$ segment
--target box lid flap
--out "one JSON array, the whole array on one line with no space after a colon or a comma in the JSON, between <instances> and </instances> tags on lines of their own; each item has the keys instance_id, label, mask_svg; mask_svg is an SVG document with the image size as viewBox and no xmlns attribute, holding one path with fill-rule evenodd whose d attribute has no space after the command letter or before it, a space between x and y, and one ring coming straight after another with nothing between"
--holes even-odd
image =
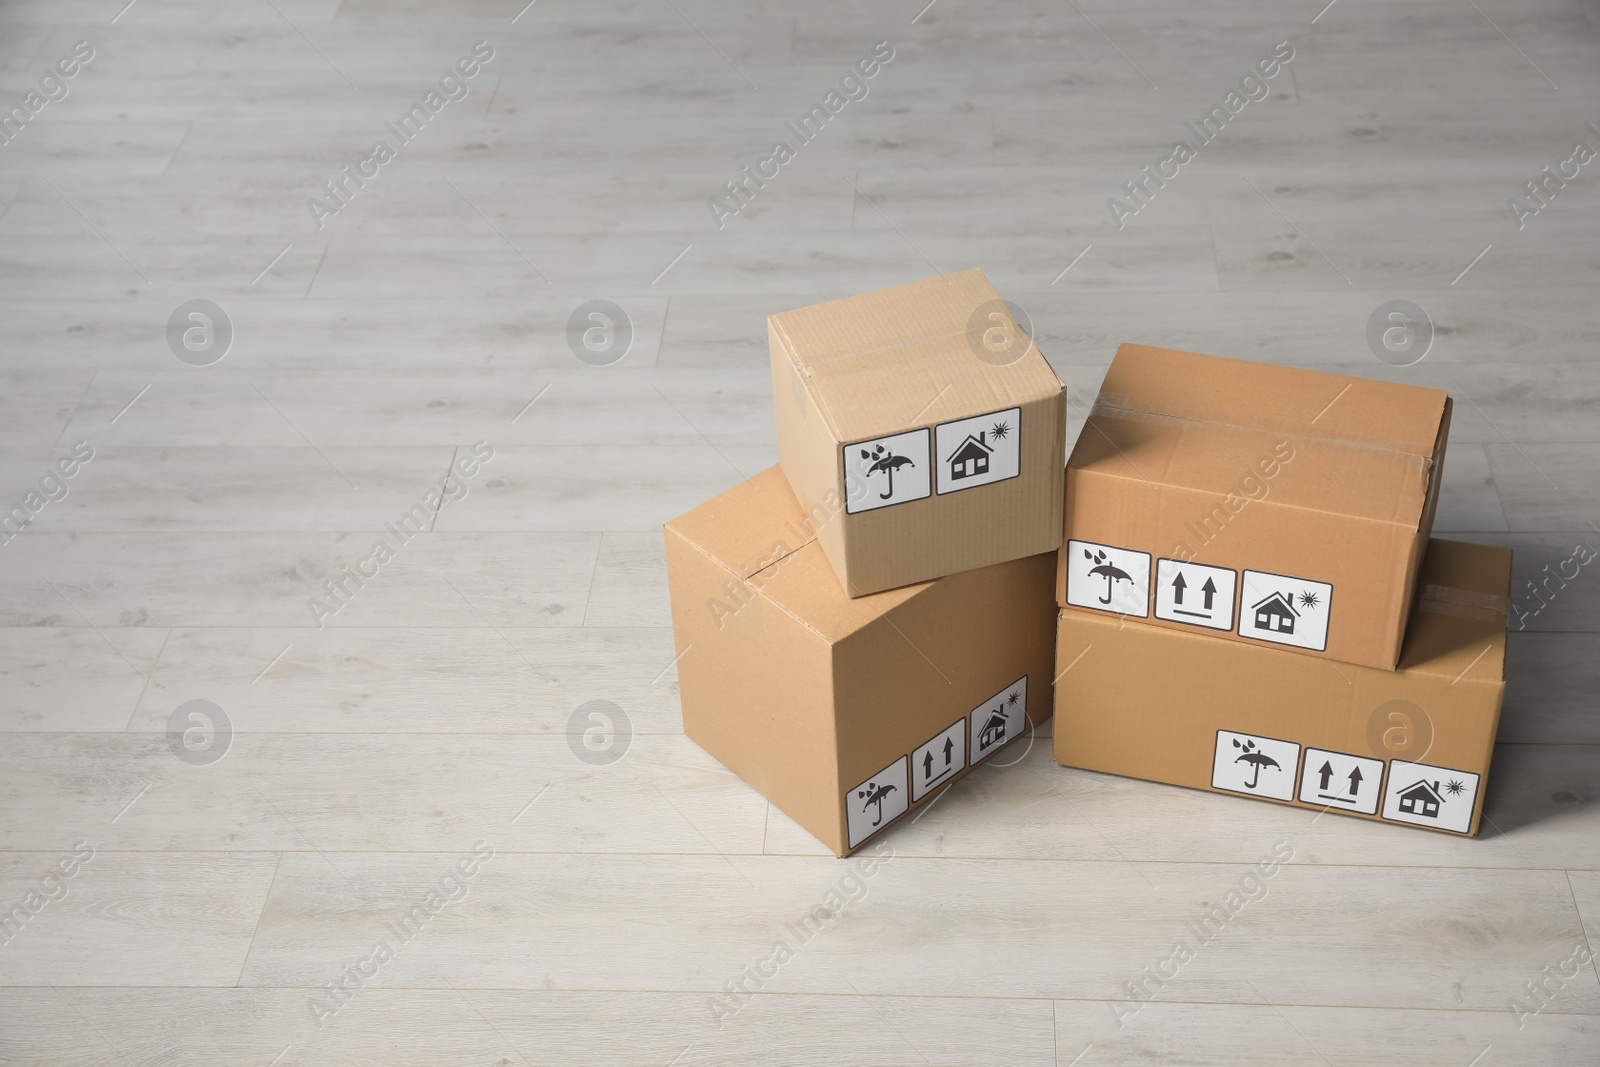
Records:
<instances>
[{"instance_id":1,"label":"box lid flap","mask_svg":"<svg viewBox=\"0 0 1600 1067\"><path fill-rule=\"evenodd\" d=\"M1097 406L1169 416L1173 418L1361 446L1420 457L1432 457L1447 398L1446 391L1125 343L1119 347L1101 388Z\"/></svg>"},{"instance_id":2,"label":"box lid flap","mask_svg":"<svg viewBox=\"0 0 1600 1067\"><path fill-rule=\"evenodd\" d=\"M814 399L835 439L848 442L1010 406L1059 392L1063 385L1030 338L1019 330L1002 300L980 270L973 269L770 316L771 331ZM998 329L999 345L984 345L985 335Z\"/></svg>"},{"instance_id":3,"label":"box lid flap","mask_svg":"<svg viewBox=\"0 0 1600 1067\"><path fill-rule=\"evenodd\" d=\"M1442 391L1126 344L1120 347L1069 463L1071 469L1212 493L1249 495L1263 462L1292 472L1273 481L1264 504L1323 511L1412 526L1421 519L1450 398Z\"/></svg>"}]
</instances>

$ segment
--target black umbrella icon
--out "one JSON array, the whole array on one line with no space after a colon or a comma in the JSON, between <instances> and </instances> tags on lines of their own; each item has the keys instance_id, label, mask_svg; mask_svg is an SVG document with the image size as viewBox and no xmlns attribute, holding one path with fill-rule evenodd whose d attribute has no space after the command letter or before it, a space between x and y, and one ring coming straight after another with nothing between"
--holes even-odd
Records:
<instances>
[{"instance_id":1,"label":"black umbrella icon","mask_svg":"<svg viewBox=\"0 0 1600 1067\"><path fill-rule=\"evenodd\" d=\"M1114 580L1121 580L1132 581L1131 576L1108 561L1105 551L1098 550L1092 554L1085 548L1084 553L1085 558L1096 564L1089 573L1093 575L1103 575L1106 579L1106 595L1099 600L1103 604L1110 604Z\"/></svg>"},{"instance_id":2,"label":"black umbrella icon","mask_svg":"<svg viewBox=\"0 0 1600 1067\"><path fill-rule=\"evenodd\" d=\"M882 817L882 804L890 792L896 791L896 787L890 783L879 787L873 782L869 781L865 789L858 790L858 799L864 799L862 809L864 813L868 806L876 805L876 816L872 826L880 825Z\"/></svg>"},{"instance_id":3,"label":"black umbrella icon","mask_svg":"<svg viewBox=\"0 0 1600 1067\"><path fill-rule=\"evenodd\" d=\"M1280 764L1272 758L1259 751L1253 741L1247 740L1241 744L1240 740L1234 739L1233 743L1234 747L1242 749L1242 753L1233 762L1247 762L1253 766L1252 777L1246 788L1253 790L1257 787L1262 767L1269 766L1281 769Z\"/></svg>"},{"instance_id":4,"label":"black umbrella icon","mask_svg":"<svg viewBox=\"0 0 1600 1067\"><path fill-rule=\"evenodd\" d=\"M888 479L887 490L880 494L880 499L889 499L893 494L893 475L895 470L902 466L909 465L914 466L914 462L908 457L895 454L880 443L871 451L861 449L861 458L874 461L866 470L869 476L879 472L886 472Z\"/></svg>"}]
</instances>

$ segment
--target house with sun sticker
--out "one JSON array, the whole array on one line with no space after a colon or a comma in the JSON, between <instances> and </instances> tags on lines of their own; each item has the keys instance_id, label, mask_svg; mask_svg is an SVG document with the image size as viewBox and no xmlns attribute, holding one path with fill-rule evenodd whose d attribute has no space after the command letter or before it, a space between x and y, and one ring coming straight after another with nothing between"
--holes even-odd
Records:
<instances>
[{"instance_id":1,"label":"house with sun sticker","mask_svg":"<svg viewBox=\"0 0 1600 1067\"><path fill-rule=\"evenodd\" d=\"M1279 591L1275 591L1255 604L1252 609L1255 613L1255 626L1259 629L1289 635L1293 634L1298 613L1294 607L1291 598Z\"/></svg>"},{"instance_id":2,"label":"house with sun sticker","mask_svg":"<svg viewBox=\"0 0 1600 1067\"><path fill-rule=\"evenodd\" d=\"M1004 740L1007 729L1007 723L1005 718L998 710L990 714L980 731L979 738L979 748L987 749Z\"/></svg>"},{"instance_id":3,"label":"house with sun sticker","mask_svg":"<svg viewBox=\"0 0 1600 1067\"><path fill-rule=\"evenodd\" d=\"M1437 818L1444 798L1439 791L1438 782L1431 783L1421 780L1399 793L1399 809L1402 813L1431 818Z\"/></svg>"},{"instance_id":4,"label":"house with sun sticker","mask_svg":"<svg viewBox=\"0 0 1600 1067\"><path fill-rule=\"evenodd\" d=\"M948 460L951 480L958 480L988 473L993 448L987 444L986 432L980 431L976 436L968 434Z\"/></svg>"}]
</instances>

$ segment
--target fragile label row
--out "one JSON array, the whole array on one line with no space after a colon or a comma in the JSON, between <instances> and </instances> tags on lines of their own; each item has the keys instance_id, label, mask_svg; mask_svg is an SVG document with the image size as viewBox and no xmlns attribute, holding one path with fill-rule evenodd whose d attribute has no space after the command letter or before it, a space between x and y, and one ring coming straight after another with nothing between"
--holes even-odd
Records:
<instances>
[{"instance_id":1,"label":"fragile label row","mask_svg":"<svg viewBox=\"0 0 1600 1067\"><path fill-rule=\"evenodd\" d=\"M846 511L852 514L926 498L932 493L948 494L1017 477L1020 469L1021 408L1015 407L940 424L933 428L930 454L930 430L925 428L847 444L843 447L843 471L846 488Z\"/></svg>"},{"instance_id":2,"label":"fragile label row","mask_svg":"<svg viewBox=\"0 0 1600 1067\"><path fill-rule=\"evenodd\" d=\"M1212 788L1283 801L1298 800L1303 803L1368 815L1376 814L1387 820L1466 834L1470 829L1480 778L1479 774L1397 759L1384 760L1312 747L1304 747L1294 742L1234 731L1218 730L1212 772Z\"/></svg>"},{"instance_id":3,"label":"fragile label row","mask_svg":"<svg viewBox=\"0 0 1600 1067\"><path fill-rule=\"evenodd\" d=\"M1325 651L1334 590L1330 583L1248 569L1242 571L1168 558L1156 559L1152 584L1152 558L1149 553L1070 539L1067 544L1066 598L1069 605L1147 619L1153 611L1155 618L1208 629L1237 632L1238 636L1315 651Z\"/></svg>"},{"instance_id":4,"label":"fragile label row","mask_svg":"<svg viewBox=\"0 0 1600 1067\"><path fill-rule=\"evenodd\" d=\"M1027 730L1026 716L1028 675L1023 676L924 742L845 794L849 845L852 849L893 821L968 766L975 766Z\"/></svg>"}]
</instances>

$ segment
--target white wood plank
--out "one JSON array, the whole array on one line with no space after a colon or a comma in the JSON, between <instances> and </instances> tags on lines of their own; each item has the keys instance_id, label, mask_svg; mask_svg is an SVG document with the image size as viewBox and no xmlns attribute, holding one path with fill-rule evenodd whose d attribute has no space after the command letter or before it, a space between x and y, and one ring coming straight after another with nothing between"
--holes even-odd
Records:
<instances>
[{"instance_id":1,"label":"white wood plank","mask_svg":"<svg viewBox=\"0 0 1600 1067\"><path fill-rule=\"evenodd\" d=\"M371 389L374 365L422 374L490 367L519 371L579 366L566 337L568 320L587 297L552 296L529 299L438 301L305 301L298 290L291 297L220 301L235 327L234 347L212 368L224 374L274 369L358 372ZM11 366L32 369L107 369L180 372L185 370L167 346L164 330L171 315L190 295L155 295L146 300L62 301L0 301L0 336L6 340ZM669 300L665 295L627 297L625 310L634 328L634 345L622 361L604 371L625 372L653 366ZM294 246L266 277L291 276L321 255L317 248ZM281 246L254 265L257 273L266 270Z\"/></svg>"},{"instance_id":2,"label":"white wood plank","mask_svg":"<svg viewBox=\"0 0 1600 1067\"><path fill-rule=\"evenodd\" d=\"M97 632L74 618L75 627L0 627L0 686L5 694L0 706L0 731L120 731L127 727L148 681L155 676L158 656L169 636L166 630L153 627L107 628Z\"/></svg>"},{"instance_id":3,"label":"white wood plank","mask_svg":"<svg viewBox=\"0 0 1600 1067\"><path fill-rule=\"evenodd\" d=\"M670 627L671 622L667 591L663 536L659 531L613 532L603 534L583 623L592 626L651 626ZM675 683L676 673L668 670L660 684Z\"/></svg>"},{"instance_id":4,"label":"white wood plank","mask_svg":"<svg viewBox=\"0 0 1600 1067\"><path fill-rule=\"evenodd\" d=\"M138 687L127 693L131 679L143 683L92 630L0 630L0 647L40 648L14 672L36 685L54 682L28 709L24 722L44 722L44 704L61 696L60 658L47 659L44 650L72 639L105 675L105 686L122 695L121 716L99 728L163 731L173 710L190 699L209 699L229 712L235 732L312 733L564 734L576 709L591 699L606 699L625 709L634 732L679 735L682 726L674 674L663 672L675 655L670 630L660 626L625 628L607 626L487 629L458 627L416 629L390 626L373 628L330 627L319 632L265 628L202 628L173 631L163 651L160 666L134 659L151 678L141 700ZM114 641L153 633L159 641L162 630L106 631Z\"/></svg>"},{"instance_id":5,"label":"white wood plank","mask_svg":"<svg viewBox=\"0 0 1600 1067\"><path fill-rule=\"evenodd\" d=\"M1436 536L1449 536L1452 531L1501 531L1509 529L1487 456L1481 445L1455 439L1455 424L1452 420L1452 431L1445 455L1444 471L1434 529Z\"/></svg>"},{"instance_id":6,"label":"white wood plank","mask_svg":"<svg viewBox=\"0 0 1600 1067\"><path fill-rule=\"evenodd\" d=\"M563 626L580 621L593 575L598 533L432 534L392 548L397 556L373 580L333 604L322 584L371 555L376 538L370 533L250 533L70 534L26 532L6 546L0 578L0 625L192 626L230 626L246 618L259 625L301 628L314 633L320 620L325 626ZM339 610L331 617L315 615L307 602L314 597Z\"/></svg>"},{"instance_id":7,"label":"white wood plank","mask_svg":"<svg viewBox=\"0 0 1600 1067\"><path fill-rule=\"evenodd\" d=\"M186 1067L277 1060L278 1067L360 1067L378 1057L395 1067L431 1067L444 1062L497 1063L668 1064L676 1057L681 1067L733 1067L754 1062L816 1067L856 1061L886 1067L960 1067L989 1060L998 1048L1017 1067L1055 1067L1051 1005L1048 1001L761 994L718 1028L705 995L676 993L508 991L477 988L471 973L450 980L456 989L408 990L366 985L347 1007L317 1028L306 989L73 989L65 995L129 1057ZM49 989L0 989L0 1013L14 1022L13 1033L0 1038L0 1049L19 1061L119 1067L119 1054L90 1028L57 1025L67 1006Z\"/></svg>"},{"instance_id":8,"label":"white wood plank","mask_svg":"<svg viewBox=\"0 0 1600 1067\"><path fill-rule=\"evenodd\" d=\"M664 735L636 705L638 733L615 733L616 762L597 765L578 757L582 731L596 724L587 717L570 729L564 717L557 732L488 735L272 733L272 714L257 714L247 704L224 707L236 730L218 762L196 766L175 757L164 714L155 725L160 734L13 734L5 758L4 804L22 818L0 829L0 848L43 849L140 797L107 834L107 848L189 852L279 850L389 852L452 852L484 836L506 851L755 855L760 849L766 802L681 735Z\"/></svg>"},{"instance_id":9,"label":"white wood plank","mask_svg":"<svg viewBox=\"0 0 1600 1067\"><path fill-rule=\"evenodd\" d=\"M434 445L459 446L466 455L479 440L498 450L514 446L638 446L770 443L773 439L768 367L679 373L662 380L620 368L587 366L569 355L567 367L520 373L507 369L466 369L445 373L419 371L375 380L369 373L304 371L252 373L220 369L201 377L182 372L101 372L82 396L64 429L54 425L54 434L122 445L185 446L349 446ZM121 411L146 384L151 388L125 417ZM484 476L492 474L496 460L484 465ZM227 454L249 455L241 448Z\"/></svg>"},{"instance_id":10,"label":"white wood plank","mask_svg":"<svg viewBox=\"0 0 1600 1067\"><path fill-rule=\"evenodd\" d=\"M382 449L306 445L274 447L170 448L127 447L101 438L92 460L81 468L67 497L48 506L35 520L35 529L57 531L251 531L276 530L384 531L386 522L396 524L416 506L422 507L415 515L430 519L437 514L437 500L424 506L425 497L450 470L456 450L445 445ZM41 464L25 462L7 465L13 484ZM255 394L260 418L284 419L261 394Z\"/></svg>"},{"instance_id":11,"label":"white wood plank","mask_svg":"<svg viewBox=\"0 0 1600 1067\"><path fill-rule=\"evenodd\" d=\"M1600 635L1580 633L1541 633L1518 629L1514 620L1508 644L1506 708L1498 737L1503 742L1538 742L1594 745L1600 742L1600 717L1593 715L1593 695L1600 684Z\"/></svg>"},{"instance_id":12,"label":"white wood plank","mask_svg":"<svg viewBox=\"0 0 1600 1067\"><path fill-rule=\"evenodd\" d=\"M141 853L116 850L122 826L110 823L122 801L103 802L47 851L0 853L0 897L8 908L28 901L29 892L56 895L21 924L3 948L5 984L15 986L34 985L231 985L236 982L279 860L271 853ZM60 877L60 863L68 856L88 857L69 879Z\"/></svg>"},{"instance_id":13,"label":"white wood plank","mask_svg":"<svg viewBox=\"0 0 1600 1067\"><path fill-rule=\"evenodd\" d=\"M1287 1063L1402 1063L1428 1067L1460 1067L1477 1057L1480 1063L1534 1063L1574 1067L1591 1062L1600 1047L1600 1033L1592 1016L1564 1013L1558 1005L1517 1027L1515 1014L1505 1009L1430 1011L1400 1010L1364 1011L1333 1007L1307 1007L1266 1003L1245 1006L1166 1003L1158 1001L1143 1006L1129 1019L1130 1002L1055 1001L1057 1063L1065 1064L1081 1053L1083 1063L1110 1063L1141 1067L1225 1063L1256 1067ZM1262 996L1271 997L1274 991L1263 985ZM1118 1030L1114 1018L1125 1022Z\"/></svg>"},{"instance_id":14,"label":"white wood plank","mask_svg":"<svg viewBox=\"0 0 1600 1067\"><path fill-rule=\"evenodd\" d=\"M1514 437L1484 444L1512 530L1580 529L1592 547L1600 547L1595 535L1597 489L1600 485L1593 463L1593 444L1518 444ZM1594 420L1585 418L1582 433L1591 434ZM1562 556L1571 555L1572 544Z\"/></svg>"},{"instance_id":15,"label":"white wood plank","mask_svg":"<svg viewBox=\"0 0 1600 1067\"><path fill-rule=\"evenodd\" d=\"M877 868L859 902L793 953L773 991L798 993L851 988L866 994L1109 997L1187 934L1252 867L1178 863L1136 872L1118 864L902 859ZM384 978L401 985L433 985L471 969L485 987L717 990L753 959L768 957L785 924L823 900L842 872L833 859L580 857L499 854L478 872L469 894L418 936L418 952L396 956ZM1254 982L1283 1004L1501 1010L1510 988L1569 950L1582 933L1564 877L1554 886L1539 872L1321 868L1291 865L1278 871L1264 897L1247 906L1207 943L1183 985L1189 999L1225 1003L1259 1003ZM343 960L367 952L388 922L439 878L453 857L286 853L242 982L314 984ZM1571 1009L1592 1014L1600 1007L1600 982L1591 974L1571 988ZM646 897L670 922L636 915ZM996 909L999 898L1019 902L1013 909Z\"/></svg>"},{"instance_id":16,"label":"white wood plank","mask_svg":"<svg viewBox=\"0 0 1600 1067\"><path fill-rule=\"evenodd\" d=\"M0 447L8 448L47 449L56 444L89 384L89 377L81 371L11 371L0 374Z\"/></svg>"}]
</instances>

